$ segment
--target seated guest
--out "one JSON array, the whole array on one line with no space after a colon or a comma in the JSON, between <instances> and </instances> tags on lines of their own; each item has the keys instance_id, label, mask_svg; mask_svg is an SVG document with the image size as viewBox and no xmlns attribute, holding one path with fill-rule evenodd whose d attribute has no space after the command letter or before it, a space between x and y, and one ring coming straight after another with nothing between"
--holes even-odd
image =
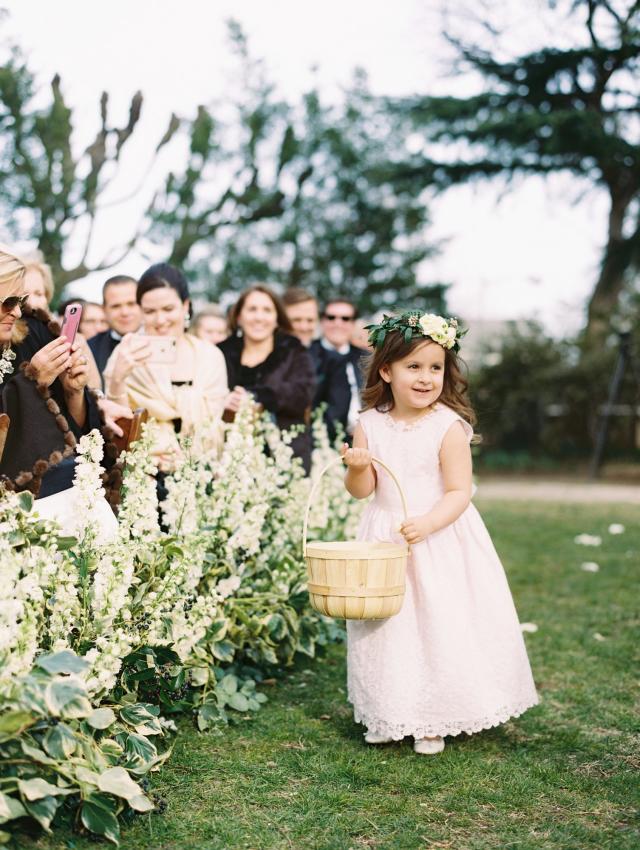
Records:
<instances>
[{"instance_id":1,"label":"seated guest","mask_svg":"<svg viewBox=\"0 0 640 850\"><path fill-rule=\"evenodd\" d=\"M103 287L103 309L109 328L97 334L90 339L89 346L95 359L99 371L102 376L109 358L125 334L134 333L139 329L141 322L141 314L139 305L136 299L137 281L133 278L121 275L108 278Z\"/></svg>"},{"instance_id":2,"label":"seated guest","mask_svg":"<svg viewBox=\"0 0 640 850\"><path fill-rule=\"evenodd\" d=\"M210 304L205 307L194 316L189 330L196 336L217 345L229 336L229 331L227 321L223 311L218 305Z\"/></svg>"},{"instance_id":3,"label":"seated guest","mask_svg":"<svg viewBox=\"0 0 640 850\"><path fill-rule=\"evenodd\" d=\"M5 246L0 247L0 411L9 415L10 423L0 463L0 475L11 489L29 490L36 496L39 514L62 521L73 517L71 489L75 470L74 453L79 437L102 425L97 403L87 390L88 362L78 341L71 345L47 312L29 307L24 287L25 266L19 257ZM105 500L96 503L96 518L113 533L115 521Z\"/></svg>"},{"instance_id":4,"label":"seated guest","mask_svg":"<svg viewBox=\"0 0 640 850\"><path fill-rule=\"evenodd\" d=\"M328 350L336 352L343 357L349 388L349 400L346 417L341 421L348 435L352 434L359 414L360 406L360 391L363 381L361 364L364 357L369 355L369 351L355 346L350 341L357 317L357 308L352 302L345 298L337 297L327 302L321 317L321 328L322 332L321 345Z\"/></svg>"},{"instance_id":5,"label":"seated guest","mask_svg":"<svg viewBox=\"0 0 640 850\"><path fill-rule=\"evenodd\" d=\"M150 417L158 423L158 439L152 451L160 473L173 471L180 451L178 434L194 437L196 450L204 454L218 450L222 439L222 414L227 393L227 376L224 357L218 348L186 332L190 313L190 300L187 281L179 270L167 264L161 263L152 266L143 274L137 286L136 298L141 309L144 333L128 333L109 358L104 374L106 393L110 399L133 408L147 408Z\"/></svg>"},{"instance_id":6,"label":"seated guest","mask_svg":"<svg viewBox=\"0 0 640 850\"><path fill-rule=\"evenodd\" d=\"M295 455L302 458L306 471L310 469L311 451L311 437L308 425L308 418L314 395L315 383L315 370L311 358L299 340L291 334L291 325L282 304L275 294L266 286L256 285L244 291L231 311L229 324L233 334L219 345L226 359L230 391L225 406L230 413L236 413L242 401L249 394L272 415L281 429L287 429L294 425L304 425L306 429L293 440L292 447Z\"/></svg>"},{"instance_id":7,"label":"seated guest","mask_svg":"<svg viewBox=\"0 0 640 850\"><path fill-rule=\"evenodd\" d=\"M316 391L313 402L313 408L325 404L324 417L331 441L335 439L336 433L335 422L346 422L350 400L350 390L343 358L337 352L327 349L316 337L319 321L318 303L314 296L302 288L294 287L285 291L282 300L288 317L292 326L293 332L308 350L314 363L316 376Z\"/></svg>"}]
</instances>

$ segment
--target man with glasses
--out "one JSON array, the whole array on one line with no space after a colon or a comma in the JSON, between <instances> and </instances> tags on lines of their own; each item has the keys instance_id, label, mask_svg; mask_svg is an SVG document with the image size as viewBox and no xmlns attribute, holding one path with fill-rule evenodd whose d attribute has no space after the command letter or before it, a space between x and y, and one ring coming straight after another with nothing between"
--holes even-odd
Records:
<instances>
[{"instance_id":1,"label":"man with glasses","mask_svg":"<svg viewBox=\"0 0 640 850\"><path fill-rule=\"evenodd\" d=\"M328 350L337 352L342 358L344 364L346 380L342 385L344 398L342 423L348 435L352 435L359 414L360 404L360 390L363 378L360 366L363 357L370 353L366 350L352 345L350 340L358 314L355 304L345 298L336 298L327 302L321 317L322 338L316 343Z\"/></svg>"}]
</instances>

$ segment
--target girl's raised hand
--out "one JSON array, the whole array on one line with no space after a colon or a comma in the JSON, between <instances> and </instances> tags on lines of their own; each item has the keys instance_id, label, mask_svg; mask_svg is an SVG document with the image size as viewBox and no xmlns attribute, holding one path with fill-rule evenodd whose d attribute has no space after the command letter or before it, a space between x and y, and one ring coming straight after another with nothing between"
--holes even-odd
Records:
<instances>
[{"instance_id":1,"label":"girl's raised hand","mask_svg":"<svg viewBox=\"0 0 640 850\"><path fill-rule=\"evenodd\" d=\"M371 466L371 454L368 449L360 448L350 448L346 442L342 445L341 455L342 459L346 466L356 471L361 471Z\"/></svg>"},{"instance_id":2,"label":"girl's raised hand","mask_svg":"<svg viewBox=\"0 0 640 850\"><path fill-rule=\"evenodd\" d=\"M415 517L411 517L402 523L400 527L400 531L406 542L413 545L424 541L431 532L428 516L419 516Z\"/></svg>"}]
</instances>

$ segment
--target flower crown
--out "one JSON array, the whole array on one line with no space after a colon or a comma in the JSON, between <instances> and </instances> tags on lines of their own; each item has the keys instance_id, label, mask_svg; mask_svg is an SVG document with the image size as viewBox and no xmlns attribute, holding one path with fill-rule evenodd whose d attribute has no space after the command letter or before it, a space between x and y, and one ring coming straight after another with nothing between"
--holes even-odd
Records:
<instances>
[{"instance_id":1,"label":"flower crown","mask_svg":"<svg viewBox=\"0 0 640 850\"><path fill-rule=\"evenodd\" d=\"M428 337L446 349L450 349L457 353L460 347L459 342L468 330L459 328L458 321L454 318L446 319L435 314L412 310L397 316L390 316L384 315L381 323L365 326L369 333L369 342L375 348L381 347L389 333L397 331L403 334L405 343L419 337Z\"/></svg>"}]
</instances>

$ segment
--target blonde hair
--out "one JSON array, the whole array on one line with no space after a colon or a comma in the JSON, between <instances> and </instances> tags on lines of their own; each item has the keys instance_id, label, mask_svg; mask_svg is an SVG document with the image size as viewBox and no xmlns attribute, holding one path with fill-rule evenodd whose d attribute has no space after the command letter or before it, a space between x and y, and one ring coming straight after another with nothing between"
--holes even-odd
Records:
<instances>
[{"instance_id":1,"label":"blonde hair","mask_svg":"<svg viewBox=\"0 0 640 850\"><path fill-rule=\"evenodd\" d=\"M44 255L38 249L25 256L24 262L25 266L25 271L34 270L38 272L42 277L45 296L48 304L51 302L54 292L54 282L51 268L44 260Z\"/></svg>"},{"instance_id":2,"label":"blonde hair","mask_svg":"<svg viewBox=\"0 0 640 850\"><path fill-rule=\"evenodd\" d=\"M7 245L0 243L0 286L18 283L23 280L26 272L25 262L8 247Z\"/></svg>"}]
</instances>

